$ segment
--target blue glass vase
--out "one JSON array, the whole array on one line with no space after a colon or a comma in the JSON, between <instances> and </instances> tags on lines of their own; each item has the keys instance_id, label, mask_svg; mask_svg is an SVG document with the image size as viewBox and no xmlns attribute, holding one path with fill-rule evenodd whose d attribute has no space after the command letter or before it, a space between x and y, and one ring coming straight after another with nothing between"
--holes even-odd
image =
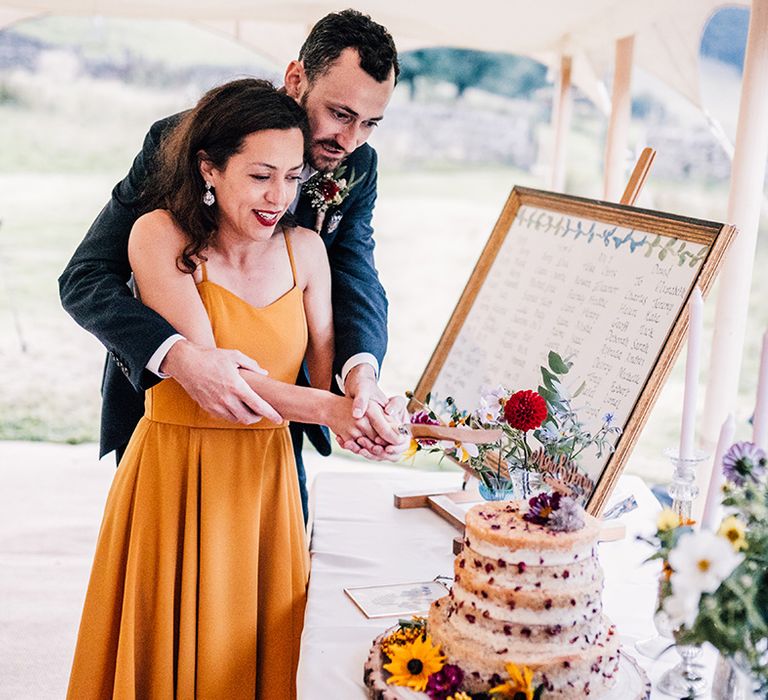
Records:
<instances>
[{"instance_id":1,"label":"blue glass vase","mask_svg":"<svg viewBox=\"0 0 768 700\"><path fill-rule=\"evenodd\" d=\"M492 473L486 473L485 478L481 479L478 489L481 497L486 501L519 500L527 499L533 494L538 492L540 483L539 473L523 469L510 469L509 477L497 476Z\"/></svg>"}]
</instances>

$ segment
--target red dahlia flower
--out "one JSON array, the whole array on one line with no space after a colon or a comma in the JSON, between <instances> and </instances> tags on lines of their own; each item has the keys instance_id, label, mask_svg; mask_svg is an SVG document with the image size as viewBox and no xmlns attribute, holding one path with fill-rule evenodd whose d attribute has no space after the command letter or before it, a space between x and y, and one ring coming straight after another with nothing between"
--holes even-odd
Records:
<instances>
[{"instance_id":1,"label":"red dahlia flower","mask_svg":"<svg viewBox=\"0 0 768 700\"><path fill-rule=\"evenodd\" d=\"M326 201L331 201L337 195L340 190L338 183L331 179L324 179L321 183L319 188L322 195Z\"/></svg>"},{"instance_id":2,"label":"red dahlia flower","mask_svg":"<svg viewBox=\"0 0 768 700\"><path fill-rule=\"evenodd\" d=\"M547 406L544 398L536 392L529 390L524 390L512 394L504 405L504 416L506 421L511 427L525 432L539 427L547 417Z\"/></svg>"}]
</instances>

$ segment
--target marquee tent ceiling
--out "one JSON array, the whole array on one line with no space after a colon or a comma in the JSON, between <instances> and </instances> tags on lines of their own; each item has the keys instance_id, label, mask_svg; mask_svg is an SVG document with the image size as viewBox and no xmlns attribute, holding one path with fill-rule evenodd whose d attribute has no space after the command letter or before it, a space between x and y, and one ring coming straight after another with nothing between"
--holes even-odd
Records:
<instances>
[{"instance_id":1,"label":"marquee tent ceiling","mask_svg":"<svg viewBox=\"0 0 768 700\"><path fill-rule=\"evenodd\" d=\"M528 55L556 68L563 52L573 56L573 82L606 111L609 101L601 79L612 69L615 39L635 34L635 64L654 75L700 106L698 57L701 37L707 21L717 8L727 5L750 5L749 0L636 0L475 0L463 9L449 9L442 0L421 0L417 2L397 0L359 0L351 4L391 29L400 50L438 46L451 46ZM345 3L310 0L109 0L0 0L0 27L27 18L44 15L87 15L186 20L231 36L282 65L294 57L311 24L326 13L340 9Z\"/></svg>"}]
</instances>

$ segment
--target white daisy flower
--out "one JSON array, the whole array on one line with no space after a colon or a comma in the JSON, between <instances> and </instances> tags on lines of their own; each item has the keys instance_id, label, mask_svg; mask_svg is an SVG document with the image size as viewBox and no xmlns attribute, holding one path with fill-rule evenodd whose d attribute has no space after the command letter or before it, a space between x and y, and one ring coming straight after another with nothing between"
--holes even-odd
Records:
<instances>
[{"instance_id":1,"label":"white daisy flower","mask_svg":"<svg viewBox=\"0 0 768 700\"><path fill-rule=\"evenodd\" d=\"M699 592L691 591L684 591L686 592L675 593L665 598L663 605L663 610L667 614L671 630L675 630L683 626L688 628L692 628L695 622L698 612L699 604L701 596Z\"/></svg>"},{"instance_id":2,"label":"white daisy flower","mask_svg":"<svg viewBox=\"0 0 768 700\"><path fill-rule=\"evenodd\" d=\"M674 593L706 592L711 594L719 587L723 580L729 576L742 560L743 556L735 552L727 539L709 531L698 531L683 534L669 556L669 563L673 571L671 582Z\"/></svg>"}]
</instances>

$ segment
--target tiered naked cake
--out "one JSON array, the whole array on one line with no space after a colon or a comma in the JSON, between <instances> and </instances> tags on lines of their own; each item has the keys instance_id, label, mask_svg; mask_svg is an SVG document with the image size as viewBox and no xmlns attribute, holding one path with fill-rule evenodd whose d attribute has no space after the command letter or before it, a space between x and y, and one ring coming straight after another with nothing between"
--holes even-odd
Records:
<instances>
[{"instance_id":1,"label":"tiered naked cake","mask_svg":"<svg viewBox=\"0 0 768 700\"><path fill-rule=\"evenodd\" d=\"M536 515L525 501L511 502L491 502L473 507L467 514L464 548L455 561L455 582L449 595L433 602L428 619L429 634L448 659L461 665L465 676L464 689L471 692L484 691L508 678L504 667L510 662L534 670L534 686L544 685L544 698L599 697L604 690L612 686L619 664L619 642L614 628L602 613L603 574L595 553L599 530L598 520L580 510L558 518L546 502Z\"/></svg>"},{"instance_id":2,"label":"tiered naked cake","mask_svg":"<svg viewBox=\"0 0 768 700\"><path fill-rule=\"evenodd\" d=\"M365 678L370 697L379 700L426 697L445 698L450 694L437 692L441 687L466 693L455 697L514 697L557 698L602 698L636 700L649 697L647 678L631 659L620 655L618 634L602 612L603 573L596 556L599 523L570 498L542 494L528 501L490 502L477 505L467 512L464 547L455 560L455 581L449 594L433 603L426 621L417 619L407 628L377 638L366 665ZM408 647L409 641L420 634L422 648Z\"/></svg>"}]
</instances>

